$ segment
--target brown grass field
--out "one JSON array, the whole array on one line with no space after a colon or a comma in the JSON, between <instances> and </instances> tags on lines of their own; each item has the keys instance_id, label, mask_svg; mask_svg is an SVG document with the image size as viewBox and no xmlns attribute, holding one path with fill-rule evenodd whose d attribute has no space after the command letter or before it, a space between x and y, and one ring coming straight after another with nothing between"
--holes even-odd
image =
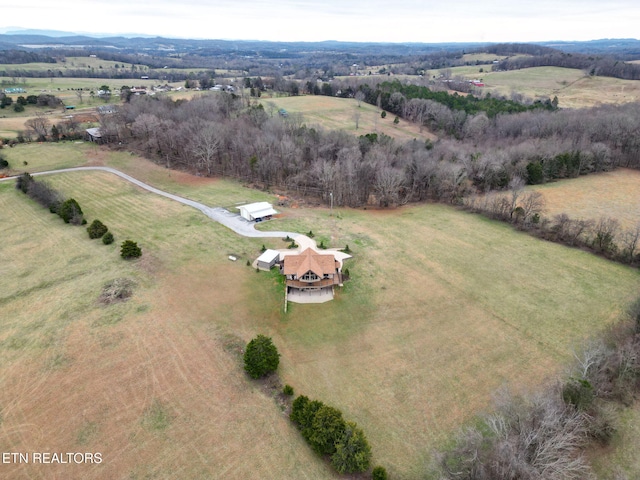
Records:
<instances>
[{"instance_id":1,"label":"brown grass field","mask_svg":"<svg viewBox=\"0 0 640 480\"><path fill-rule=\"evenodd\" d=\"M639 101L640 97L640 85L637 81L616 79L607 77L587 77L582 70L554 67L539 67L503 72L490 72L491 65L457 67L448 69L453 76L460 76L470 79L482 79L486 87L478 88L479 92L499 93L508 97L513 91L532 99L558 97L560 108L579 108L596 106L602 104L616 104ZM440 75L441 70L428 71L429 76ZM484 72L478 72L482 68Z\"/></svg>"},{"instance_id":2,"label":"brown grass field","mask_svg":"<svg viewBox=\"0 0 640 480\"><path fill-rule=\"evenodd\" d=\"M261 100L262 104L268 110L268 102L274 103L277 109L283 108L290 113L298 113L303 115L304 121L310 127L317 125L329 130L343 130L358 135L364 135L370 133L383 133L398 140L425 139L433 140L437 138L426 129L421 130L417 125L402 119L396 126L393 122L395 116L389 113L385 119L380 117L381 110L371 105L362 102L359 108L355 99L346 99L324 96L306 95L308 96L283 97ZM360 115L357 130L354 117L356 113Z\"/></svg>"},{"instance_id":3,"label":"brown grass field","mask_svg":"<svg viewBox=\"0 0 640 480\"><path fill-rule=\"evenodd\" d=\"M579 218L597 220L602 217L610 217L618 220L622 228L630 230L640 223L640 171L620 168L615 171L589 175L573 179L531 187L530 188L543 194L546 202L546 216L551 217L564 212L573 218Z\"/></svg>"},{"instance_id":4,"label":"brown grass field","mask_svg":"<svg viewBox=\"0 0 640 480\"><path fill-rule=\"evenodd\" d=\"M273 400L243 374L236 348L260 332L272 336L281 354L280 376L297 391L338 407L365 430L374 451L374 463L385 465L393 479L423 479L432 449L446 443L455 429L490 407L492 393L504 385L519 391L549 380L571 359L571 351L615 321L637 294L640 282L637 272L580 251L533 239L504 225L440 205L417 205L389 211L335 209L332 217L326 208L285 208L282 217L262 227L309 232L333 246L349 245L355 255L348 265L352 279L329 304L291 305L288 314L282 313L282 292L274 274L257 273L244 263L258 255L261 244L280 249L284 241L241 238L192 209L144 192L107 173L77 172L47 177L48 182L79 201L89 222L98 217L114 232L116 243L108 247L89 239L83 228L67 226L7 184L0 184L0 283L2 314L0 325L0 450L7 452L102 452L104 460L101 465L0 465L2 478L338 478L304 443ZM157 186L217 206L241 201L273 200L273 196L226 181L199 178L163 169L141 158L78 144L68 144L68 155L47 145L19 146L8 151L10 162L29 157L32 171L68 163L113 165ZM105 282L120 277L132 278L137 286L132 300L104 307L96 301ZM127 237L140 243L144 253L140 260L128 263L119 258L117 245ZM233 253L240 258L235 264L226 258Z\"/></svg>"}]
</instances>

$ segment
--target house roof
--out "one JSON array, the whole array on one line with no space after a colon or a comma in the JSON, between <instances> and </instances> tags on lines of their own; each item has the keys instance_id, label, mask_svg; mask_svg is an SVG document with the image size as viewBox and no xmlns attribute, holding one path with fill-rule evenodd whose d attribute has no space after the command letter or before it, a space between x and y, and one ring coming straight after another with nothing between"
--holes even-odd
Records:
<instances>
[{"instance_id":1,"label":"house roof","mask_svg":"<svg viewBox=\"0 0 640 480\"><path fill-rule=\"evenodd\" d=\"M336 271L336 262L333 254L320 254L309 247L297 255L288 255L284 257L284 274L287 275L295 274L298 278L310 271L321 277L325 274L334 274Z\"/></svg>"},{"instance_id":2,"label":"house roof","mask_svg":"<svg viewBox=\"0 0 640 480\"><path fill-rule=\"evenodd\" d=\"M93 137L97 138L101 138L102 136L100 130L100 128L89 128L85 130L87 131L86 132Z\"/></svg>"},{"instance_id":3,"label":"house roof","mask_svg":"<svg viewBox=\"0 0 640 480\"><path fill-rule=\"evenodd\" d=\"M268 249L260 255L257 260L259 262L265 262L269 263L275 260L277 260L280 254L277 250Z\"/></svg>"},{"instance_id":4,"label":"house roof","mask_svg":"<svg viewBox=\"0 0 640 480\"><path fill-rule=\"evenodd\" d=\"M247 211L251 216L255 218L259 218L264 217L270 215L274 215L278 213L272 206L269 202L258 202L250 204L243 205L236 208L243 209Z\"/></svg>"}]
</instances>

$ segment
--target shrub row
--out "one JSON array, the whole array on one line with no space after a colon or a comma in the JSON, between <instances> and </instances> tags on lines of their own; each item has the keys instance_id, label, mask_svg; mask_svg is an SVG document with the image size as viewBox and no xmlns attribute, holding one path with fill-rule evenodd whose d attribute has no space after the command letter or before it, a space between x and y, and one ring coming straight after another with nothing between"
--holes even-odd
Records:
<instances>
[{"instance_id":1,"label":"shrub row","mask_svg":"<svg viewBox=\"0 0 640 480\"><path fill-rule=\"evenodd\" d=\"M75 225L86 224L81 207L76 200L72 198L64 200L61 194L44 182L36 182L29 173L24 173L17 178L16 184L16 188L20 190L53 213L57 214L62 218L65 223L70 223Z\"/></svg>"},{"instance_id":2,"label":"shrub row","mask_svg":"<svg viewBox=\"0 0 640 480\"><path fill-rule=\"evenodd\" d=\"M624 230L617 220L607 217L602 217L596 221L592 220L574 219L563 213L555 216L551 219L541 216L544 206L544 200L540 192L524 192L513 191L506 193L493 193L480 197L468 197L464 202L464 208L482 214L490 218L510 223L519 229L546 240L586 249L612 260L625 264L635 266L640 265L640 223L630 230Z\"/></svg>"},{"instance_id":3,"label":"shrub row","mask_svg":"<svg viewBox=\"0 0 640 480\"><path fill-rule=\"evenodd\" d=\"M59 215L65 223L70 223L75 225L86 224L81 207L76 200L72 198L64 200L61 194L50 186L45 182L37 181L28 173L25 172L17 178L16 184L16 188L26 194L51 212ZM114 242L114 236L102 222L96 218L87 229L90 239L102 238L102 242L106 245L110 244ZM140 257L142 253L141 249L135 241L127 240L121 244L121 257L127 259Z\"/></svg>"},{"instance_id":4,"label":"shrub row","mask_svg":"<svg viewBox=\"0 0 640 480\"><path fill-rule=\"evenodd\" d=\"M340 474L366 471L370 467L371 450L364 433L354 422L345 421L340 410L302 395L293 401L290 417L314 451L321 455L329 456L332 465Z\"/></svg>"}]
</instances>

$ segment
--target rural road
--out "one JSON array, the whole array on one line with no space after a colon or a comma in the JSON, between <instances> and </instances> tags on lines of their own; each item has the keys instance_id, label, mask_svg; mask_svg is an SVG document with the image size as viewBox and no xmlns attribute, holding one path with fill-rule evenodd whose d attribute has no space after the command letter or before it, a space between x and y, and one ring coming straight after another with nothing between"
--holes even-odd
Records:
<instances>
[{"instance_id":1,"label":"rural road","mask_svg":"<svg viewBox=\"0 0 640 480\"><path fill-rule=\"evenodd\" d=\"M232 230L238 234L246 237L263 238L284 238L288 236L296 241L299 246L301 251L309 247L316 249L316 242L307 236L293 232L271 231L259 231L254 228L255 224L244 219L239 214L233 213L221 207L210 207L198 202L163 191L134 178L129 175L110 167L92 166L88 167L77 167L32 173L31 176L38 176L69 172L82 171L101 171L110 173L118 176L146 190L200 210L204 214L208 217ZM18 178L14 176L0 179L0 181L6 181Z\"/></svg>"}]
</instances>

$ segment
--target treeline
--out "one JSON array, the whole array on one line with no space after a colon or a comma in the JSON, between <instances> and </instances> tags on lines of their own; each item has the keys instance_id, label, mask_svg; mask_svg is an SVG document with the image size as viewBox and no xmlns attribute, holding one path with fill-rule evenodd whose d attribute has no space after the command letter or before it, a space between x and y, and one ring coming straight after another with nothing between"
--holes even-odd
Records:
<instances>
[{"instance_id":1,"label":"treeline","mask_svg":"<svg viewBox=\"0 0 640 480\"><path fill-rule=\"evenodd\" d=\"M189 76L189 72L178 72L174 71L146 69L142 70L126 68L70 68L62 69L53 67L48 70L38 70L19 68L7 68L0 70L0 76L15 78L91 78L114 79L140 79L141 75L147 76L151 79L155 79L169 82L186 80Z\"/></svg>"},{"instance_id":2,"label":"treeline","mask_svg":"<svg viewBox=\"0 0 640 480\"><path fill-rule=\"evenodd\" d=\"M285 118L279 116L274 103L247 106L249 99L222 93L179 102L157 97L135 97L116 114L100 115L103 139L113 143L123 142L167 167L182 168L205 175L229 176L270 187L275 186L328 200L331 191L336 205L359 206L369 204L385 206L429 199L455 203L471 193L505 189L513 178L520 178L531 184L613 169L617 166L640 168L640 105L604 106L587 110L535 111L489 117L484 113L469 115L429 100L408 100L397 92L393 98L409 118L415 102L422 102L425 109L423 120L431 126L440 127L444 137L435 143L418 141L400 143L384 135L364 135L358 138L344 131L327 131L306 126L301 115L291 114ZM446 138L446 131L455 132L455 138ZM380 121L393 122L389 117Z\"/></svg>"},{"instance_id":3,"label":"treeline","mask_svg":"<svg viewBox=\"0 0 640 480\"><path fill-rule=\"evenodd\" d=\"M636 80L640 79L640 65L628 63L613 58L609 56L593 56L575 53L554 52L542 55L511 58L502 60L497 64L493 65L492 70L497 71L512 70L535 67L546 66L551 66L584 70L588 74L592 76L603 76L629 80Z\"/></svg>"},{"instance_id":4,"label":"treeline","mask_svg":"<svg viewBox=\"0 0 640 480\"><path fill-rule=\"evenodd\" d=\"M44 182L36 181L29 173L25 173L17 178L16 184L16 188L26 194L41 205L48 209L62 218L65 223L70 223L74 225L79 225L86 224L81 207L75 199L71 198L64 200L61 194Z\"/></svg>"},{"instance_id":5,"label":"treeline","mask_svg":"<svg viewBox=\"0 0 640 480\"><path fill-rule=\"evenodd\" d=\"M619 420L617 412L621 406L630 407L640 390L640 302L636 302L630 313L630 321L624 321L607 338L591 342L580 355L576 355L577 361L569 375L557 383L541 391L522 397L505 394L498 399L496 410L460 433L454 447L439 455L440 472L446 479L467 480L508 480L512 479L537 480L591 479L596 478L585 457L588 448L608 446L616 432ZM628 478L619 471L615 478L622 480Z\"/></svg>"},{"instance_id":6,"label":"treeline","mask_svg":"<svg viewBox=\"0 0 640 480\"><path fill-rule=\"evenodd\" d=\"M401 106L390 98L395 93L401 94L406 100L418 99L434 101L443 105L452 110L461 111L470 116L484 111L491 119L499 114L519 113L538 109L553 110L557 109L557 99L554 104L550 99L546 102L536 101L529 105L489 95L482 97L467 95L451 94L445 91L437 91L424 86L402 84L399 80L391 82L382 82L374 90L363 84L359 90L364 93L366 102L375 105L379 102L382 108L397 114L402 114Z\"/></svg>"},{"instance_id":7,"label":"treeline","mask_svg":"<svg viewBox=\"0 0 640 480\"><path fill-rule=\"evenodd\" d=\"M624 229L616 219L605 217L595 220L589 220L573 218L564 213L550 218L544 217L544 197L538 192L523 190L524 182L515 178L510 184L508 193L494 192L479 196L471 195L462 200L464 208L513 225L517 228L543 239L587 250L618 262L633 266L640 266L640 223L630 229Z\"/></svg>"},{"instance_id":8,"label":"treeline","mask_svg":"<svg viewBox=\"0 0 640 480\"><path fill-rule=\"evenodd\" d=\"M41 63L56 63L56 59L49 54L32 51L9 49L11 50L0 50L0 64L10 64Z\"/></svg>"},{"instance_id":9,"label":"treeline","mask_svg":"<svg viewBox=\"0 0 640 480\"><path fill-rule=\"evenodd\" d=\"M462 112L468 115L472 115L483 112L491 118L504 113L517 113L539 109L552 111L556 109L558 105L557 100L535 101L528 104L489 95L482 97L471 95L450 94L446 91L413 84L402 84L398 79L391 82L383 81L371 86L366 83L355 85L347 81L318 84L308 81L305 85L305 91L311 94L352 98L362 95L362 100L369 104L376 105L385 110L401 116L406 116L405 106L408 100L423 100L437 103L451 110ZM428 118L412 118L413 121L428 121ZM469 90L469 82L463 83Z\"/></svg>"},{"instance_id":10,"label":"treeline","mask_svg":"<svg viewBox=\"0 0 640 480\"><path fill-rule=\"evenodd\" d=\"M490 45L476 50L472 53L490 53L499 56L523 55L540 56L561 53L559 50L541 45L520 43L501 43Z\"/></svg>"}]
</instances>

